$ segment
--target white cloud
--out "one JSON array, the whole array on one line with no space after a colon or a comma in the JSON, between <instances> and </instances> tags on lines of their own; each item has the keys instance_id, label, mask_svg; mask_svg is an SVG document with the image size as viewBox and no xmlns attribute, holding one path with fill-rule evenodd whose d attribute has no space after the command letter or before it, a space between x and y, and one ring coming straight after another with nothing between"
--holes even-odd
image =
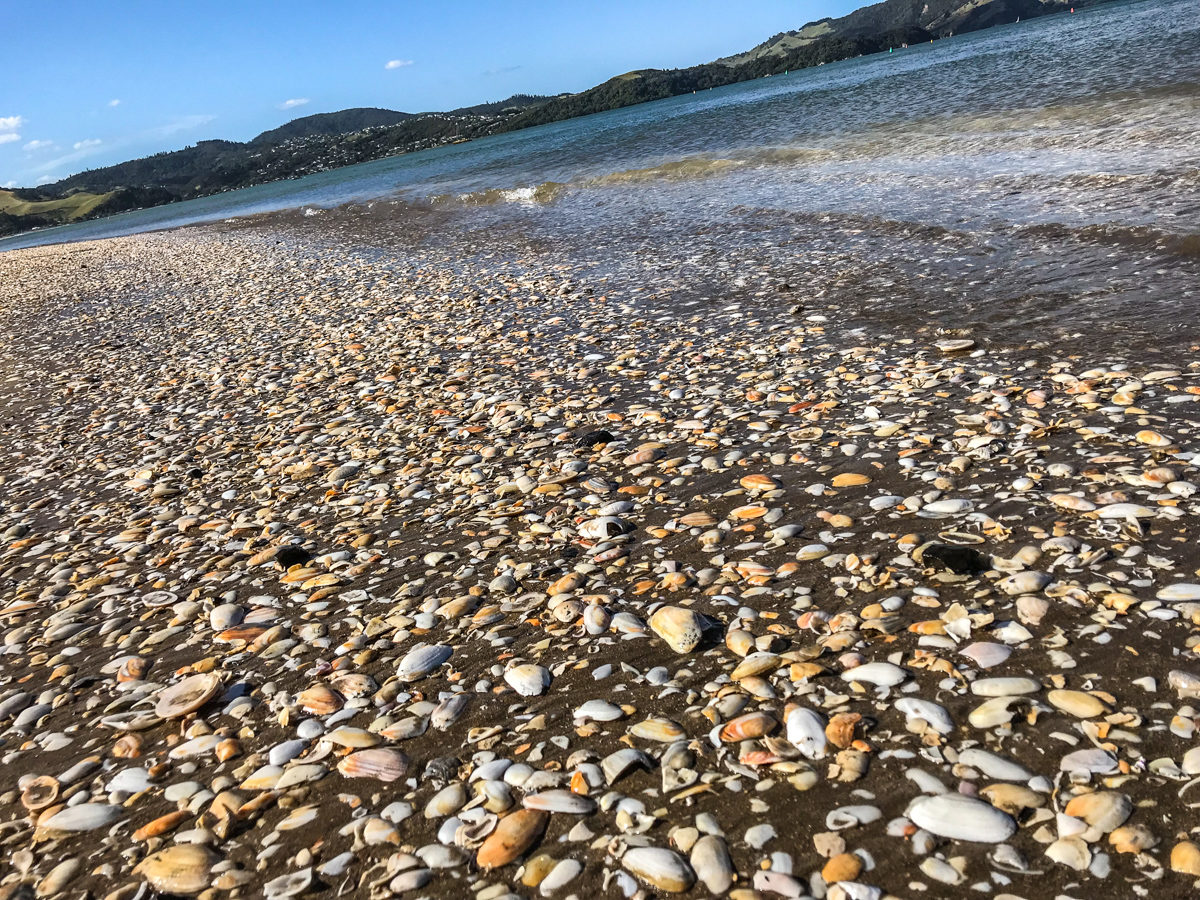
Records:
<instances>
[{"instance_id":1,"label":"white cloud","mask_svg":"<svg viewBox=\"0 0 1200 900\"><path fill-rule=\"evenodd\" d=\"M414 60L395 59L388 61L385 65L385 69L392 70L414 65Z\"/></svg>"},{"instance_id":2,"label":"white cloud","mask_svg":"<svg viewBox=\"0 0 1200 900\"><path fill-rule=\"evenodd\" d=\"M19 133L0 133L0 144L3 144L18 141L22 138Z\"/></svg>"},{"instance_id":3,"label":"white cloud","mask_svg":"<svg viewBox=\"0 0 1200 900\"><path fill-rule=\"evenodd\" d=\"M72 148L76 151L84 151L98 146L104 143L99 139L86 139L74 143Z\"/></svg>"},{"instance_id":4,"label":"white cloud","mask_svg":"<svg viewBox=\"0 0 1200 900\"><path fill-rule=\"evenodd\" d=\"M116 107L120 105L121 101L122 100L114 98L115 99L110 100L108 104L109 107Z\"/></svg>"},{"instance_id":5,"label":"white cloud","mask_svg":"<svg viewBox=\"0 0 1200 900\"><path fill-rule=\"evenodd\" d=\"M179 132L193 129L213 121L216 117L212 115L197 114L197 115L178 116L166 124L148 129L137 136L141 138L165 137L173 135Z\"/></svg>"},{"instance_id":6,"label":"white cloud","mask_svg":"<svg viewBox=\"0 0 1200 900\"><path fill-rule=\"evenodd\" d=\"M36 182L36 185L39 186L47 184L58 180L57 178L51 175L49 175L40 177Z\"/></svg>"},{"instance_id":7,"label":"white cloud","mask_svg":"<svg viewBox=\"0 0 1200 900\"><path fill-rule=\"evenodd\" d=\"M21 127L24 123L23 117L18 115L16 116L0 117L0 132L6 132L15 131Z\"/></svg>"},{"instance_id":8,"label":"white cloud","mask_svg":"<svg viewBox=\"0 0 1200 900\"><path fill-rule=\"evenodd\" d=\"M279 109L286 110L305 105L310 102L308 98L296 98L285 100L283 103L279 104Z\"/></svg>"},{"instance_id":9,"label":"white cloud","mask_svg":"<svg viewBox=\"0 0 1200 900\"><path fill-rule=\"evenodd\" d=\"M1 186L4 188L13 188L17 187L17 182L15 180L6 182Z\"/></svg>"},{"instance_id":10,"label":"white cloud","mask_svg":"<svg viewBox=\"0 0 1200 900\"><path fill-rule=\"evenodd\" d=\"M55 143L51 140L40 140L36 139L28 142L24 145L23 149L28 152L32 152L49 149L55 147Z\"/></svg>"}]
</instances>

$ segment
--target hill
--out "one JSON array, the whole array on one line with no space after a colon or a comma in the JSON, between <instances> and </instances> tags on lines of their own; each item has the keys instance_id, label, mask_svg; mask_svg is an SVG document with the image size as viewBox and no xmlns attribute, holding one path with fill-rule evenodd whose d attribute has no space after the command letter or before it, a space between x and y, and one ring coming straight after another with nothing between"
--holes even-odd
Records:
<instances>
[{"instance_id":1,"label":"hill","mask_svg":"<svg viewBox=\"0 0 1200 900\"><path fill-rule=\"evenodd\" d=\"M678 70L643 69L618 76L579 93L545 97L524 95L444 112L408 113L376 108L360 108L303 116L243 143L213 140L178 150L83 172L37 189L37 200L0 200L0 235L65 220L72 221L279 180L455 142L525 128L887 50L896 47L1065 10L1069 5L1082 6L1086 0L885 0L836 19L827 18L778 35L741 54Z\"/></svg>"},{"instance_id":2,"label":"hill","mask_svg":"<svg viewBox=\"0 0 1200 900\"><path fill-rule=\"evenodd\" d=\"M413 114L378 108L354 108L336 112L315 114L293 120L277 128L261 133L250 141L251 145L278 144L289 140L317 135L347 134L370 128L391 126L413 117Z\"/></svg>"}]
</instances>

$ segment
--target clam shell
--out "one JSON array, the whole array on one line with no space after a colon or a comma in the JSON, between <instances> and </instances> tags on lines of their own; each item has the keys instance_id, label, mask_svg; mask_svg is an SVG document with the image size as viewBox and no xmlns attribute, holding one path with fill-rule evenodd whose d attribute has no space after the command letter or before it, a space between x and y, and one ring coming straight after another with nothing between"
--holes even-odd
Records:
<instances>
[{"instance_id":1,"label":"clam shell","mask_svg":"<svg viewBox=\"0 0 1200 900\"><path fill-rule=\"evenodd\" d=\"M797 707L789 712L785 718L786 734L788 741L799 750L802 755L811 760L822 759L826 754L827 738L825 733L826 721L822 715L806 707Z\"/></svg>"},{"instance_id":2,"label":"clam shell","mask_svg":"<svg viewBox=\"0 0 1200 900\"><path fill-rule=\"evenodd\" d=\"M846 670L841 674L841 678L845 681L888 687L898 685L907 679L908 673L902 668L889 662L872 662Z\"/></svg>"},{"instance_id":3,"label":"clam shell","mask_svg":"<svg viewBox=\"0 0 1200 900\"><path fill-rule=\"evenodd\" d=\"M436 730L445 730L450 727L466 712L471 702L471 697L467 694L457 694L442 700L430 715L430 723Z\"/></svg>"},{"instance_id":4,"label":"clam shell","mask_svg":"<svg viewBox=\"0 0 1200 900\"><path fill-rule=\"evenodd\" d=\"M671 720L659 717L651 717L630 727L629 732L632 736L648 740L665 743L669 743L685 737L686 733L683 728Z\"/></svg>"},{"instance_id":5,"label":"clam shell","mask_svg":"<svg viewBox=\"0 0 1200 900\"><path fill-rule=\"evenodd\" d=\"M1159 589L1155 598L1169 603L1184 602L1200 602L1200 584L1190 583L1179 583Z\"/></svg>"},{"instance_id":6,"label":"clam shell","mask_svg":"<svg viewBox=\"0 0 1200 900\"><path fill-rule=\"evenodd\" d=\"M158 694L154 714L165 719L178 718L189 714L199 709L216 695L221 686L221 679L215 672L190 676L175 684L161 690Z\"/></svg>"},{"instance_id":7,"label":"clam shell","mask_svg":"<svg viewBox=\"0 0 1200 900\"><path fill-rule=\"evenodd\" d=\"M407 772L409 763L407 756L400 751L388 748L374 748L357 751L343 758L338 764L338 771L347 777L368 777L390 783L402 777Z\"/></svg>"},{"instance_id":8,"label":"clam shell","mask_svg":"<svg viewBox=\"0 0 1200 900\"><path fill-rule=\"evenodd\" d=\"M778 721L772 716L766 712L756 711L738 717L728 722L721 727L719 732L720 740L727 743L758 738L771 733L778 727Z\"/></svg>"},{"instance_id":9,"label":"clam shell","mask_svg":"<svg viewBox=\"0 0 1200 900\"><path fill-rule=\"evenodd\" d=\"M650 616L649 625L652 631L666 642L676 653L690 653L700 642L703 635L704 623L700 615L693 610L675 606L662 606Z\"/></svg>"},{"instance_id":10,"label":"clam shell","mask_svg":"<svg viewBox=\"0 0 1200 900\"><path fill-rule=\"evenodd\" d=\"M398 678L402 681L409 682L419 680L447 661L453 653L452 647L444 645L419 644L408 652L401 661L396 672Z\"/></svg>"},{"instance_id":11,"label":"clam shell","mask_svg":"<svg viewBox=\"0 0 1200 900\"><path fill-rule=\"evenodd\" d=\"M85 803L72 806L68 806L39 823L39 827L50 831L73 832L84 832L104 827L125 817L127 813L122 807L96 803Z\"/></svg>"},{"instance_id":12,"label":"clam shell","mask_svg":"<svg viewBox=\"0 0 1200 900\"><path fill-rule=\"evenodd\" d=\"M602 699L593 699L585 702L574 710L573 717L576 721L589 721L606 722L617 721L625 716L625 712L620 706Z\"/></svg>"},{"instance_id":13,"label":"clam shell","mask_svg":"<svg viewBox=\"0 0 1200 900\"><path fill-rule=\"evenodd\" d=\"M178 844L150 855L135 867L133 872L141 877L155 889L167 894L188 895L199 894L208 888L211 882L210 871L220 858L205 846L198 844Z\"/></svg>"},{"instance_id":14,"label":"clam shell","mask_svg":"<svg viewBox=\"0 0 1200 900\"><path fill-rule=\"evenodd\" d=\"M505 680L518 694L528 697L537 696L543 693L550 683L551 679L549 670L539 665L533 664L521 664L509 668L504 675Z\"/></svg>"},{"instance_id":15,"label":"clam shell","mask_svg":"<svg viewBox=\"0 0 1200 900\"><path fill-rule=\"evenodd\" d=\"M21 803L27 810L34 812L44 809L52 805L59 798L60 786L58 780L50 776L36 776L26 783L21 793Z\"/></svg>"},{"instance_id":16,"label":"clam shell","mask_svg":"<svg viewBox=\"0 0 1200 900\"><path fill-rule=\"evenodd\" d=\"M1097 697L1082 691L1066 690L1052 690L1047 695L1047 699L1055 708L1081 719L1091 718L1103 715L1109 711L1109 706Z\"/></svg>"},{"instance_id":17,"label":"clam shell","mask_svg":"<svg viewBox=\"0 0 1200 900\"><path fill-rule=\"evenodd\" d=\"M1123 825L1132 813L1134 807L1131 799L1122 793L1111 791L1097 791L1076 796L1067 803L1065 810L1066 815L1081 819L1100 833L1108 833Z\"/></svg>"},{"instance_id":18,"label":"clam shell","mask_svg":"<svg viewBox=\"0 0 1200 900\"><path fill-rule=\"evenodd\" d=\"M725 841L719 836L706 834L699 838L693 846L690 853L690 865L699 879L713 895L723 895L732 885L736 872Z\"/></svg>"},{"instance_id":19,"label":"clam shell","mask_svg":"<svg viewBox=\"0 0 1200 900\"><path fill-rule=\"evenodd\" d=\"M553 789L532 794L526 795L522 802L525 809L538 810L545 812L581 815L588 815L596 810L596 802L590 798L567 790Z\"/></svg>"},{"instance_id":20,"label":"clam shell","mask_svg":"<svg viewBox=\"0 0 1200 900\"><path fill-rule=\"evenodd\" d=\"M681 893L689 890L696 881L696 875L689 863L677 853L668 849L656 847L636 847L628 849L621 858L621 865L641 881L655 888L670 893Z\"/></svg>"},{"instance_id":21,"label":"clam shell","mask_svg":"<svg viewBox=\"0 0 1200 900\"><path fill-rule=\"evenodd\" d=\"M328 686L323 684L316 684L299 693L297 697L297 702L304 711L317 716L330 715L340 710L344 704L342 698Z\"/></svg>"},{"instance_id":22,"label":"clam shell","mask_svg":"<svg viewBox=\"0 0 1200 900\"><path fill-rule=\"evenodd\" d=\"M653 759L643 751L635 748L624 748L608 755L601 762L601 769L608 784L612 785L636 768L652 769L655 764Z\"/></svg>"},{"instance_id":23,"label":"clam shell","mask_svg":"<svg viewBox=\"0 0 1200 900\"><path fill-rule=\"evenodd\" d=\"M548 813L540 810L520 809L502 818L478 850L475 863L482 869L493 869L508 865L529 851L542 837L550 817Z\"/></svg>"},{"instance_id":24,"label":"clam shell","mask_svg":"<svg viewBox=\"0 0 1200 900\"><path fill-rule=\"evenodd\" d=\"M909 720L921 719L928 723L937 733L945 735L952 733L955 728L953 720L945 708L934 702L912 697L906 697L896 701L895 706Z\"/></svg>"},{"instance_id":25,"label":"clam shell","mask_svg":"<svg viewBox=\"0 0 1200 900\"><path fill-rule=\"evenodd\" d=\"M1007 840L1017 829L1015 821L1007 814L986 803L961 794L950 793L933 796L923 796L914 801L909 808L908 816L914 824L936 835L959 840L984 843L997 843Z\"/></svg>"}]
</instances>

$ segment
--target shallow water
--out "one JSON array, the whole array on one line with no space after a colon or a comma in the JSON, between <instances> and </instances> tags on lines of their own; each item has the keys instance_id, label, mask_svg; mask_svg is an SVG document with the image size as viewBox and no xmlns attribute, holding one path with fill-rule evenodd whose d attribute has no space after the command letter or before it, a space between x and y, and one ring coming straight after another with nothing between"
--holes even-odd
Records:
<instances>
[{"instance_id":1,"label":"shallow water","mask_svg":"<svg viewBox=\"0 0 1200 900\"><path fill-rule=\"evenodd\" d=\"M578 206L603 203L609 213L651 208L680 222L692 222L734 206L804 213L831 212L981 231L1032 225L1149 227L1178 238L1200 233L1200 7L1191 0L1143 0L1046 17L914 47L471 142L0 241L0 249L110 236L303 206L320 208L387 197L455 205L557 203L574 196ZM1177 246L1194 253L1194 240Z\"/></svg>"}]
</instances>

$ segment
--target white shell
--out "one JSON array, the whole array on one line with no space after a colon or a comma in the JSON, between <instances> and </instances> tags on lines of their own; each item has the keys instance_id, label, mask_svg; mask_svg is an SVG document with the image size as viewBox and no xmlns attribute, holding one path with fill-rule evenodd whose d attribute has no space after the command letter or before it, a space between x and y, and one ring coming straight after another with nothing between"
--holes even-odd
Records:
<instances>
[{"instance_id":1,"label":"white shell","mask_svg":"<svg viewBox=\"0 0 1200 900\"><path fill-rule=\"evenodd\" d=\"M1160 600L1173 603L1178 602L1200 601L1200 584L1188 583L1179 583L1162 588L1155 596Z\"/></svg>"},{"instance_id":2,"label":"white shell","mask_svg":"<svg viewBox=\"0 0 1200 900\"><path fill-rule=\"evenodd\" d=\"M642 881L661 890L668 892L681 893L687 890L695 883L696 875L686 860L674 851L657 847L635 847L628 850L621 859L622 866Z\"/></svg>"},{"instance_id":3,"label":"white shell","mask_svg":"<svg viewBox=\"0 0 1200 900\"><path fill-rule=\"evenodd\" d=\"M954 730L954 722L945 708L934 702L912 697L905 697L895 702L895 707L909 719L921 719L928 723L939 734L951 734Z\"/></svg>"},{"instance_id":4,"label":"white shell","mask_svg":"<svg viewBox=\"0 0 1200 900\"><path fill-rule=\"evenodd\" d=\"M524 807L548 812L581 815L588 815L596 810L596 802L590 798L568 790L558 789L554 789L527 795L523 801Z\"/></svg>"},{"instance_id":5,"label":"white shell","mask_svg":"<svg viewBox=\"0 0 1200 900\"><path fill-rule=\"evenodd\" d=\"M125 817L127 814L123 807L105 804L85 803L67 807L40 823L40 827L51 831L74 832L83 832L101 828Z\"/></svg>"},{"instance_id":6,"label":"white shell","mask_svg":"<svg viewBox=\"0 0 1200 900\"><path fill-rule=\"evenodd\" d=\"M1131 503L1117 503L1102 507L1097 511L1097 516L1102 519L1150 518L1156 515L1155 511L1144 506Z\"/></svg>"},{"instance_id":7,"label":"white shell","mask_svg":"<svg viewBox=\"0 0 1200 900\"><path fill-rule=\"evenodd\" d=\"M444 645L432 645L422 643L410 650L401 661L397 669L397 677L402 681L417 681L447 661L453 653L452 647Z\"/></svg>"},{"instance_id":8,"label":"white shell","mask_svg":"<svg viewBox=\"0 0 1200 900\"><path fill-rule=\"evenodd\" d=\"M987 803L961 794L948 793L932 796L923 796L914 801L908 810L908 816L914 824L936 835L959 840L984 843L997 843L1007 840L1017 829L1016 823L1010 816Z\"/></svg>"},{"instance_id":9,"label":"white shell","mask_svg":"<svg viewBox=\"0 0 1200 900\"><path fill-rule=\"evenodd\" d=\"M620 706L601 699L593 699L585 702L574 710L573 717L577 720L589 720L601 722L607 722L619 720L625 716L625 712Z\"/></svg>"},{"instance_id":10,"label":"white shell","mask_svg":"<svg viewBox=\"0 0 1200 900\"><path fill-rule=\"evenodd\" d=\"M822 715L806 707L798 707L789 712L785 720L787 740L796 747L802 755L811 760L824 758L827 744L825 731L826 721Z\"/></svg>"},{"instance_id":11,"label":"white shell","mask_svg":"<svg viewBox=\"0 0 1200 900\"><path fill-rule=\"evenodd\" d=\"M908 673L902 668L889 662L872 662L846 670L840 675L844 681L866 683L881 686L893 686L899 684L907 679Z\"/></svg>"},{"instance_id":12,"label":"white shell","mask_svg":"<svg viewBox=\"0 0 1200 900\"><path fill-rule=\"evenodd\" d=\"M546 668L535 664L521 664L509 668L504 675L505 680L518 694L528 697L537 696L543 693L550 683L551 678L550 673Z\"/></svg>"}]
</instances>

